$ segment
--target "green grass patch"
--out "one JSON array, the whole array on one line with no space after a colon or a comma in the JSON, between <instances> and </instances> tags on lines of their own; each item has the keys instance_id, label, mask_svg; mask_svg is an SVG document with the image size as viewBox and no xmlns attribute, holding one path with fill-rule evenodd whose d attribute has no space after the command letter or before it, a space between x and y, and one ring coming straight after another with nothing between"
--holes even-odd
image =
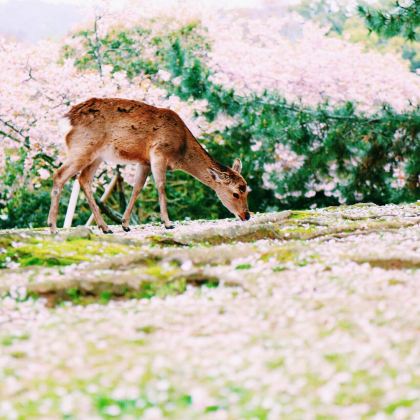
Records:
<instances>
[{"instance_id":1,"label":"green grass patch","mask_svg":"<svg viewBox=\"0 0 420 420\"><path fill-rule=\"evenodd\" d=\"M347 369L348 363L348 356L344 354L334 353L329 353L324 355L325 360L335 366L336 370L341 371L343 371Z\"/></svg>"},{"instance_id":2,"label":"green grass patch","mask_svg":"<svg viewBox=\"0 0 420 420\"><path fill-rule=\"evenodd\" d=\"M176 276L178 277L156 277L153 279L140 281L137 288L119 287L113 288L113 284L109 284L109 288L104 284L101 290L89 291L76 287L63 290L59 290L40 295L47 298L49 307L54 307L69 302L74 304L83 306L95 303L106 305L111 300L144 299L150 299L154 297L164 298L164 297L177 295L185 292L188 284L198 287L214 288L219 286L219 280L213 277L205 278L199 277L195 278L191 278Z\"/></svg>"},{"instance_id":3,"label":"green grass patch","mask_svg":"<svg viewBox=\"0 0 420 420\"><path fill-rule=\"evenodd\" d=\"M399 408L408 408L412 406L416 401L416 399L401 399L401 400L393 402L386 407L384 411L389 415L392 415Z\"/></svg>"},{"instance_id":4,"label":"green grass patch","mask_svg":"<svg viewBox=\"0 0 420 420\"><path fill-rule=\"evenodd\" d=\"M235 267L236 270L246 270L252 268L252 265L248 263L243 263L245 264L240 264Z\"/></svg>"},{"instance_id":5,"label":"green grass patch","mask_svg":"<svg viewBox=\"0 0 420 420\"><path fill-rule=\"evenodd\" d=\"M285 361L284 357L279 357L277 358L272 360L268 362L267 363L267 367L272 370L282 368L285 366Z\"/></svg>"},{"instance_id":6,"label":"green grass patch","mask_svg":"<svg viewBox=\"0 0 420 420\"><path fill-rule=\"evenodd\" d=\"M298 257L298 251L291 246L285 246L276 248L268 252L262 254L260 258L263 262L267 262L273 258L280 263L295 262Z\"/></svg>"},{"instance_id":7,"label":"green grass patch","mask_svg":"<svg viewBox=\"0 0 420 420\"><path fill-rule=\"evenodd\" d=\"M154 297L163 297L184 293L187 286L187 282L185 278L176 278L168 281L158 280L142 281L137 289L124 288L119 290L103 290L97 293L94 293L77 288L71 288L57 293L53 296L49 295L52 307L65 302L71 302L76 305L88 305L93 303L97 303L106 305L111 300L138 299L150 299Z\"/></svg>"},{"instance_id":8,"label":"green grass patch","mask_svg":"<svg viewBox=\"0 0 420 420\"><path fill-rule=\"evenodd\" d=\"M24 334L22 335L9 335L2 337L0 337L0 345L6 347L7 347L11 346L17 342L24 341L28 340L30 337L28 334Z\"/></svg>"},{"instance_id":9,"label":"green grass patch","mask_svg":"<svg viewBox=\"0 0 420 420\"><path fill-rule=\"evenodd\" d=\"M138 398L128 399L118 399L105 395L99 395L94 398L94 406L101 417L106 419L127 417L142 418L143 414L150 408L154 407L159 408L163 415L173 415L176 413L189 408L192 404L192 397L188 394L177 393L174 388L170 388L166 399L159 401L149 399L145 393L140 395Z\"/></svg>"},{"instance_id":10,"label":"green grass patch","mask_svg":"<svg viewBox=\"0 0 420 420\"><path fill-rule=\"evenodd\" d=\"M64 266L89 261L98 257L113 256L124 254L136 249L137 247L129 245L99 241L92 238L80 238L70 237L66 239L38 236L25 237L17 235L10 235L0 238L0 268L6 268L18 264L19 267L41 266L45 267Z\"/></svg>"},{"instance_id":11,"label":"green grass patch","mask_svg":"<svg viewBox=\"0 0 420 420\"><path fill-rule=\"evenodd\" d=\"M292 211L291 214L288 219L295 220L302 220L312 217L319 215L315 212L311 211L299 210L294 210L296 211Z\"/></svg>"},{"instance_id":12,"label":"green grass patch","mask_svg":"<svg viewBox=\"0 0 420 420\"><path fill-rule=\"evenodd\" d=\"M273 273L274 272L281 272L287 270L287 267L283 265L278 265L272 268Z\"/></svg>"}]
</instances>

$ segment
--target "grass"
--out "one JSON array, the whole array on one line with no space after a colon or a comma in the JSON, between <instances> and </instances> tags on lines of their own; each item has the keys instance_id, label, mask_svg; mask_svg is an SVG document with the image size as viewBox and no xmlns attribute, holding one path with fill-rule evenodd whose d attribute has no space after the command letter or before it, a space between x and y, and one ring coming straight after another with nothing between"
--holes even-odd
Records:
<instances>
[{"instance_id":1,"label":"grass","mask_svg":"<svg viewBox=\"0 0 420 420\"><path fill-rule=\"evenodd\" d=\"M51 306L59 305L65 302L70 302L76 305L80 305L85 306L93 303L97 303L105 305L111 300L132 299L150 299L154 297L164 297L184 293L187 286L187 280L181 277L168 280L157 279L148 281L141 281L137 289L130 289L126 287L120 291L104 290L97 292L86 291L82 289L74 287L55 293L49 293L48 298Z\"/></svg>"},{"instance_id":2,"label":"grass","mask_svg":"<svg viewBox=\"0 0 420 420\"><path fill-rule=\"evenodd\" d=\"M29 339L31 337L27 334L22 334L24 335L8 335L1 338L0 339L0 345L5 347L9 347L18 342L25 341Z\"/></svg>"},{"instance_id":3,"label":"grass","mask_svg":"<svg viewBox=\"0 0 420 420\"><path fill-rule=\"evenodd\" d=\"M292 211L290 216L287 218L290 220L301 220L313 217L316 217L318 214L316 212L312 211L298 210L294 210L296 211Z\"/></svg>"},{"instance_id":4,"label":"grass","mask_svg":"<svg viewBox=\"0 0 420 420\"><path fill-rule=\"evenodd\" d=\"M31 320L16 324L16 328L0 333L0 350L6 361L0 375L11 386L8 397L20 418L80 418L79 401L90 404L90 417L107 418L145 418L154 414L167 418L212 418L218 415L231 418L266 419L273 417L331 419L336 414L360 405L366 412L359 417L366 418L380 413L390 417L418 412L418 402L410 392L419 387L419 377L413 369L417 347L415 318L412 312L406 320L397 303L409 297L410 276L415 269L393 274L382 270L368 271L383 281L374 283L368 275L353 279L333 270L335 261L329 257L324 249L317 254L317 242L275 240L253 246L235 245L218 260L225 247L213 251L180 249L162 252L155 248L151 251L143 245L141 253L113 260L110 264L92 264L96 282L90 282L93 292L83 290L84 282L72 277L70 283L60 282L52 287L63 287L53 298L79 305L106 304L113 300L139 298L143 300L95 308L67 307L49 310L51 317L40 320L34 336ZM16 243L37 248L31 253L39 256L36 238L50 254L60 245L65 249L64 258L95 258L101 247L109 245L132 250L127 245L99 242L97 238L57 239L20 237L15 234L4 249L12 249ZM144 301L154 297L181 294L190 286L217 287L220 280L207 274L215 272L214 265L221 265L217 275L221 279L236 276L245 287L226 294L224 288L210 293L193 293L178 299ZM305 228L304 212L298 212L292 220L275 226L280 234L284 228ZM405 247L389 263L392 269L405 270ZM71 328L75 334L69 337L77 346L62 346L63 353L54 348ZM52 357L38 350L39 338L51 339ZM75 407L64 412L61 404L64 394L75 396ZM44 371L31 377L24 374L39 359ZM320 282L312 282L310 267L300 268L318 262L325 270L313 270ZM259 277L268 283L255 290L252 280ZM82 368L72 365L72 357L81 355ZM377 258L374 254L360 254L376 266ZM22 391L12 389L16 377L23 383ZM68 271L92 273L85 267L74 267ZM356 260L355 256L343 254L343 261ZM365 316L366 323L359 324L359 316ZM280 404L284 413L274 411ZM387 307L375 306L383 300ZM32 335L19 335L19 329ZM31 399L34 392L38 392L37 400ZM28 281L29 287L37 281Z\"/></svg>"},{"instance_id":5,"label":"grass","mask_svg":"<svg viewBox=\"0 0 420 420\"><path fill-rule=\"evenodd\" d=\"M101 285L98 289L88 290L78 287L73 287L62 290L58 289L44 293L40 293L38 297L46 297L49 307L54 307L69 302L75 305L87 306L94 303L99 304L106 305L112 300L145 299L150 299L156 297L163 298L184 293L187 289L188 285L199 287L214 288L219 286L219 280L215 277L192 277L190 278L177 274L165 276L157 268L152 270L147 269L149 274L153 273L156 275L148 279L139 280L136 287L130 287L125 286L112 288L112 284L108 289L105 285Z\"/></svg>"},{"instance_id":6,"label":"grass","mask_svg":"<svg viewBox=\"0 0 420 420\"><path fill-rule=\"evenodd\" d=\"M244 264L240 264L235 267L236 270L246 270L252 268L252 265L248 263L242 263Z\"/></svg>"},{"instance_id":7,"label":"grass","mask_svg":"<svg viewBox=\"0 0 420 420\"><path fill-rule=\"evenodd\" d=\"M298 258L299 254L297 250L291 246L281 246L277 247L270 251L262 254L260 258L262 262L268 262L272 257L279 263L295 262Z\"/></svg>"},{"instance_id":8,"label":"grass","mask_svg":"<svg viewBox=\"0 0 420 420\"><path fill-rule=\"evenodd\" d=\"M91 238L69 238L65 239L46 237L24 237L16 235L9 235L0 238L0 268L8 268L12 264L16 264L20 267L24 267L41 266L46 267L65 266L92 260L99 257L114 256L122 254L126 254L131 251L137 249L135 246L97 241Z\"/></svg>"}]
</instances>

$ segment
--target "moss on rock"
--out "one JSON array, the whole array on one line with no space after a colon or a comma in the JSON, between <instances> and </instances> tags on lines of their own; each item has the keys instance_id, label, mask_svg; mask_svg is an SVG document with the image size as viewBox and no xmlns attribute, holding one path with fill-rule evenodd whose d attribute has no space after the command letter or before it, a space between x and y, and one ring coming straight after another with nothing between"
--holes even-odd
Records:
<instances>
[{"instance_id":1,"label":"moss on rock","mask_svg":"<svg viewBox=\"0 0 420 420\"><path fill-rule=\"evenodd\" d=\"M47 267L64 266L92 260L97 258L114 256L127 253L136 249L134 246L125 246L121 244L98 241L95 237L83 238L76 236L69 236L65 239L45 236L5 235L0 238L1 249L0 258L0 268L6 268L12 264L20 267L41 266Z\"/></svg>"}]
</instances>

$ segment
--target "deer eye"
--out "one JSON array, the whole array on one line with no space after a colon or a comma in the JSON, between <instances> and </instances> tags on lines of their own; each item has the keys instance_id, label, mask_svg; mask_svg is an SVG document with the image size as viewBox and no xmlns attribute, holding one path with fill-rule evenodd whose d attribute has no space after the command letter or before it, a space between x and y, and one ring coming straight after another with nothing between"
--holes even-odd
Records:
<instances>
[{"instance_id":1,"label":"deer eye","mask_svg":"<svg viewBox=\"0 0 420 420\"><path fill-rule=\"evenodd\" d=\"M239 188L239 191L243 193L246 191L246 186L245 185L241 185Z\"/></svg>"},{"instance_id":2,"label":"deer eye","mask_svg":"<svg viewBox=\"0 0 420 420\"><path fill-rule=\"evenodd\" d=\"M239 194L235 193L233 193L233 197L237 199L239 199Z\"/></svg>"}]
</instances>

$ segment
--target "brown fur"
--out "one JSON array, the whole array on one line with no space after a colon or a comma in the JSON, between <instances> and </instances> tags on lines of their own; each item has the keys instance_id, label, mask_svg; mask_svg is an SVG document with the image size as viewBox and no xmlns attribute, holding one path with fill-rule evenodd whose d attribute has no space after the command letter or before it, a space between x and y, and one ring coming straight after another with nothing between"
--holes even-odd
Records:
<instances>
[{"instance_id":1,"label":"brown fur","mask_svg":"<svg viewBox=\"0 0 420 420\"><path fill-rule=\"evenodd\" d=\"M49 223L54 232L58 208L58 200L62 187L66 181L77 173L81 172L79 179L99 226L105 231L109 230L99 213L90 190L90 184L95 171L102 161L110 161L120 163L132 163L139 164L138 175L132 198L124 216L123 226L128 229L128 220L136 197L140 191L148 175L152 170L159 192L162 220L168 228L171 224L166 211L166 199L164 190L166 169L179 169L189 173L216 191L224 204L235 214L242 218L248 212L246 201L247 192L242 192L245 182L239 172L218 163L211 157L197 141L180 117L173 111L148 105L144 103L132 100L112 98L104 99L92 98L73 107L66 115L69 119L72 127L66 137L66 142L68 149L68 158L55 175ZM241 186L241 201L231 199L233 189L237 190Z\"/></svg>"}]
</instances>

